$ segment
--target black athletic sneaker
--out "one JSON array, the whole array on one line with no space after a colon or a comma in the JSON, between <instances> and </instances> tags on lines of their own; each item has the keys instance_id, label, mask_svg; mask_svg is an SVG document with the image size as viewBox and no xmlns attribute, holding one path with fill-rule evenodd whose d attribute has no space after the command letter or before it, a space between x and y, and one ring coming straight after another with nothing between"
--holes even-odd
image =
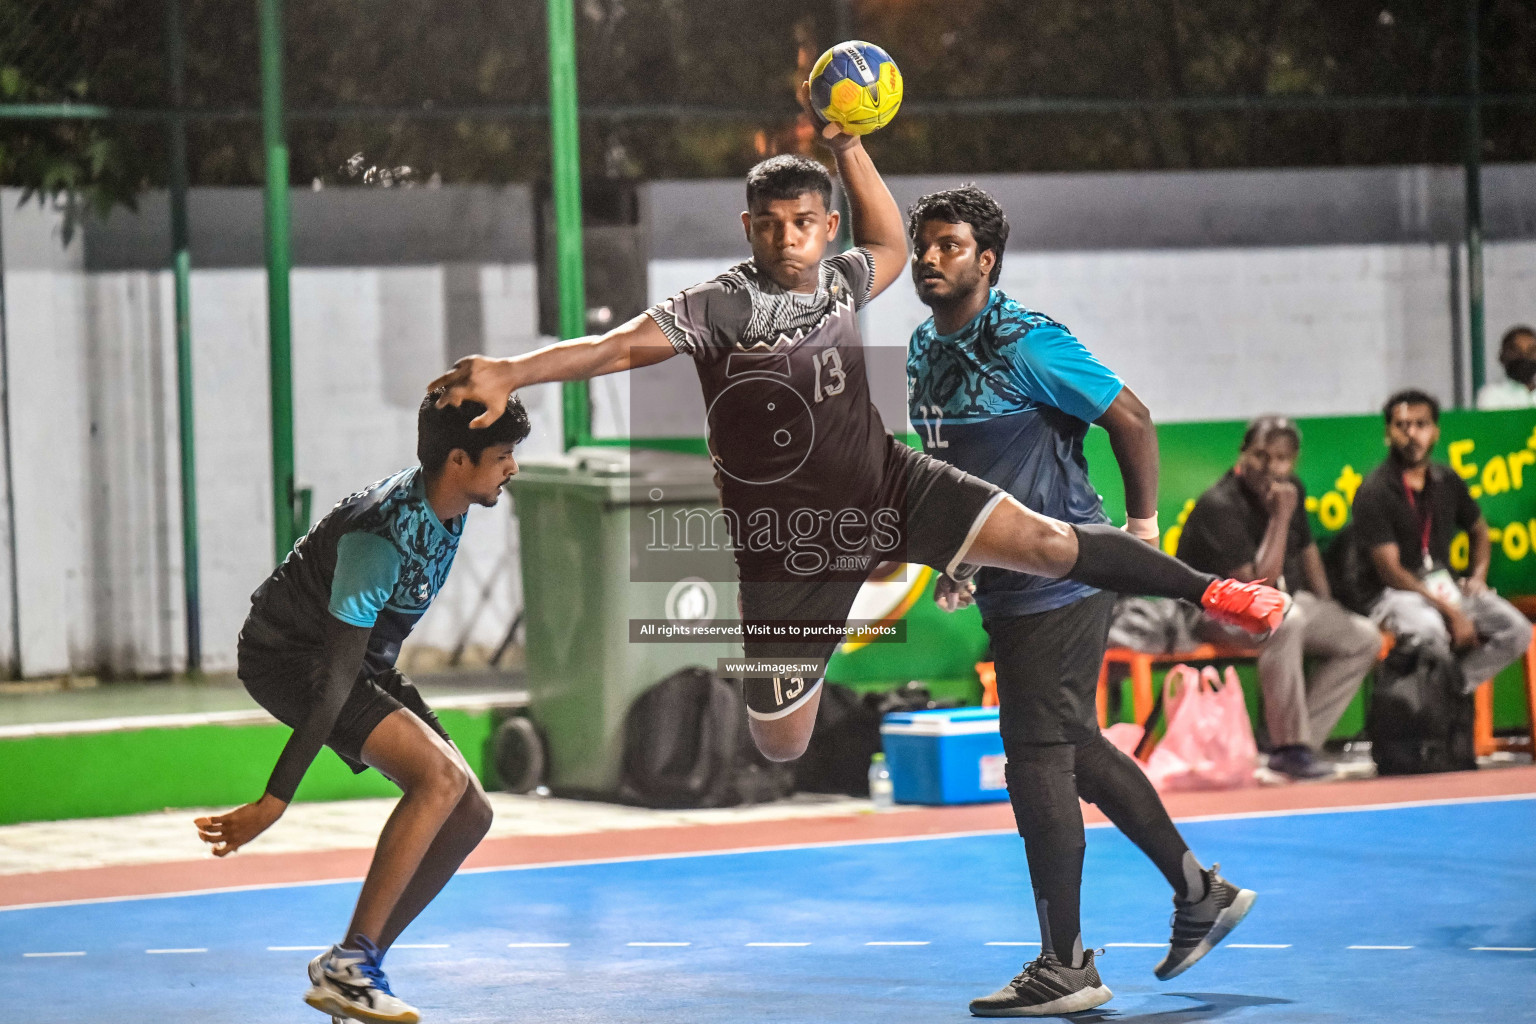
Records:
<instances>
[{"instance_id":1,"label":"black athletic sneaker","mask_svg":"<svg viewBox=\"0 0 1536 1024\"><path fill-rule=\"evenodd\" d=\"M1175 898L1175 910L1171 919L1172 933L1169 952L1153 971L1160 980L1169 980L1185 971L1213 948L1244 919L1256 898L1256 893L1233 885L1219 875L1219 863L1202 872L1205 881L1206 893L1200 901L1182 902Z\"/></svg>"},{"instance_id":2,"label":"black athletic sneaker","mask_svg":"<svg viewBox=\"0 0 1536 1024\"><path fill-rule=\"evenodd\" d=\"M1095 950L1086 950L1082 967L1072 968L1063 965L1051 951L1045 951L1002 989L971 1002L968 1007L973 1015L983 1017L1021 1017L1052 1016L1077 1012L1097 1007L1112 998L1112 993L1102 982L1094 964Z\"/></svg>"}]
</instances>

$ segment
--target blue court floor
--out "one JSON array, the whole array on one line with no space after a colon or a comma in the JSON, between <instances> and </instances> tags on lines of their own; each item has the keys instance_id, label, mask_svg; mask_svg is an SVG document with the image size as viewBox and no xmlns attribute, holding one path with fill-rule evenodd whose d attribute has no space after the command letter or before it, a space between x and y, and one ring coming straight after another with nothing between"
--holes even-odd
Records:
<instances>
[{"instance_id":1,"label":"blue court floor","mask_svg":"<svg viewBox=\"0 0 1536 1024\"><path fill-rule=\"evenodd\" d=\"M1016 836L984 835L474 873L458 877L404 937L385 963L397 992L422 1009L424 1021L633 1024L745 1022L959 1022L968 999L996 988L1037 952L1021 845ZM1174 982L1158 983L1150 972L1168 935L1169 893L1160 875L1113 829L1089 830L1084 899L1085 940L1107 950L1100 968L1116 999L1074 1020L1142 1022L1500 1022L1536 1019L1536 799L1523 799L1195 822L1183 827L1196 853L1260 895L1254 912L1223 946ZM310 950L339 938L358 887L353 883L0 911L0 1021L30 1024L61 1022L325 1022L300 1002Z\"/></svg>"}]
</instances>

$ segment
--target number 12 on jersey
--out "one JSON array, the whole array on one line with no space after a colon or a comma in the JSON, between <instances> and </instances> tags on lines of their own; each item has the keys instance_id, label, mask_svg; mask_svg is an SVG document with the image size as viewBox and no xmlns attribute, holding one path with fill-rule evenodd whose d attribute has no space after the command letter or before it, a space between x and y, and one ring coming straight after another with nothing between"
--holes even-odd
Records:
<instances>
[{"instance_id":1,"label":"number 12 on jersey","mask_svg":"<svg viewBox=\"0 0 1536 1024\"><path fill-rule=\"evenodd\" d=\"M917 424L920 432L926 435L925 440L925 448L940 449L949 447L948 441L941 439L941 428L943 411L940 407L918 405L919 414L925 418Z\"/></svg>"}]
</instances>

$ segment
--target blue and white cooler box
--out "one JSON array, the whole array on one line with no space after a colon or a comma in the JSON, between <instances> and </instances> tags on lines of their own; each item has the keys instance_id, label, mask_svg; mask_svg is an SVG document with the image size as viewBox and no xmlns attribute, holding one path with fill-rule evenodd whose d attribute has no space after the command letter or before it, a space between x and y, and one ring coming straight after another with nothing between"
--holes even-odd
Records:
<instances>
[{"instance_id":1,"label":"blue and white cooler box","mask_svg":"<svg viewBox=\"0 0 1536 1024\"><path fill-rule=\"evenodd\" d=\"M1007 800L1005 760L999 728L998 709L970 707L913 712L895 712L885 715L880 732L896 801L900 803L939 805Z\"/></svg>"}]
</instances>

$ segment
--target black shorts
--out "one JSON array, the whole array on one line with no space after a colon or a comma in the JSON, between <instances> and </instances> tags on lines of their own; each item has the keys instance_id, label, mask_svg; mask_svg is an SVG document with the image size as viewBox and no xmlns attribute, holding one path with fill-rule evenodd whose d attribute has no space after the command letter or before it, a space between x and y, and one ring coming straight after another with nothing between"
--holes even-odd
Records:
<instances>
[{"instance_id":1,"label":"black shorts","mask_svg":"<svg viewBox=\"0 0 1536 1024\"><path fill-rule=\"evenodd\" d=\"M897 557L906 562L924 564L963 580L974 574L975 568L962 562L985 521L1006 493L999 487L895 441L891 448L878 506L901 510L902 543ZM840 624L846 621L865 576L844 574L792 579L754 579L744 572L740 588L743 622L801 621ZM820 679L749 678L744 689L749 714L761 720L777 719L793 712L818 690ZM799 642L745 641L744 654L749 659L789 658L822 661L829 659L841 641L835 637Z\"/></svg>"},{"instance_id":2,"label":"black shorts","mask_svg":"<svg viewBox=\"0 0 1536 1024\"><path fill-rule=\"evenodd\" d=\"M1099 730L1096 702L1097 687L1116 596L1103 591L1062 607L1027 615L984 619L996 673L1001 729L1006 754L1013 743L1038 744L1080 743L1092 738Z\"/></svg>"},{"instance_id":3,"label":"black shorts","mask_svg":"<svg viewBox=\"0 0 1536 1024\"><path fill-rule=\"evenodd\" d=\"M382 721L396 711L405 707L451 744L451 738L411 681L395 668L378 671L363 670L356 679L325 743L357 774L369 767L361 761L363 745ZM298 653L250 643L243 630L238 648L238 675L251 697L278 720L296 730L308 716L312 705L311 694L323 669L321 655Z\"/></svg>"}]
</instances>

